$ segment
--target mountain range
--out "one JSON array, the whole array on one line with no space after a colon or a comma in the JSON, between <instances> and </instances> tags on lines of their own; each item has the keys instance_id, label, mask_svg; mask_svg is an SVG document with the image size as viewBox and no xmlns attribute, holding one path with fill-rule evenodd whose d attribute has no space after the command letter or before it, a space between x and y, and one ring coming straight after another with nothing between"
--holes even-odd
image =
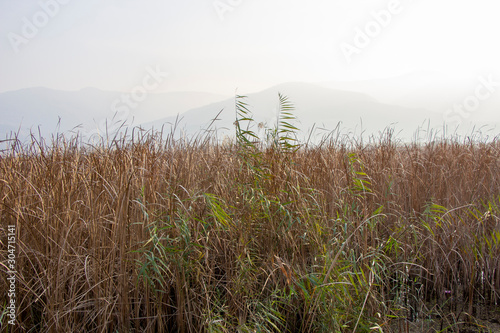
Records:
<instances>
[{"instance_id":1,"label":"mountain range","mask_svg":"<svg viewBox=\"0 0 500 333\"><path fill-rule=\"evenodd\" d=\"M453 130L459 120L462 133L485 126L487 133L497 135L500 122L500 94L493 90L488 94L488 89L496 86L481 87L482 97L479 103L459 114L455 111L457 107L474 100L478 85L488 81L487 77L477 80L457 81L418 73L402 77L383 80L309 83L299 82L284 83L247 95L245 99L256 123L272 128L276 122L278 106L278 93L285 95L294 106L297 120L294 124L302 130L303 137L309 136L309 131L314 127L317 135L324 135L338 126L347 133L376 134L389 126L393 126L400 137L410 139L418 127L442 129L445 122ZM159 129L163 126L178 122L177 129L180 134L190 136L207 129L209 125L221 135L230 135L234 131L235 109L235 97L202 92L183 92L151 93L138 100L130 99L130 94L87 88L76 91L64 91L45 88L30 88L0 93L0 139L7 137L13 132L18 132L21 139L27 138L31 132L48 136L55 133L79 133L84 136L99 134L118 129L119 125L130 126L140 126L145 129Z\"/></svg>"}]
</instances>

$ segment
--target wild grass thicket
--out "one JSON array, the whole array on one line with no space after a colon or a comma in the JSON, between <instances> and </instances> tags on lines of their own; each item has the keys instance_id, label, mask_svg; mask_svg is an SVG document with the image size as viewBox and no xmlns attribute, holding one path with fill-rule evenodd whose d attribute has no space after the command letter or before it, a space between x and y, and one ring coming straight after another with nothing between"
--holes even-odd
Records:
<instances>
[{"instance_id":1,"label":"wild grass thicket","mask_svg":"<svg viewBox=\"0 0 500 333\"><path fill-rule=\"evenodd\" d=\"M437 323L441 328L460 329L462 322L474 325L481 311L500 303L500 142L446 139L420 144L399 142L388 132L364 145L346 137L330 137L317 146L300 146L292 137L295 128L288 121L293 118L286 97L280 100L281 118L264 143L257 143L253 132L242 124L252 119L243 101L237 98L237 134L235 140L222 143L209 136L177 141L169 134L135 131L133 140L123 138L90 146L73 139L57 138L48 144L35 138L27 145L15 144L0 156L0 199L1 241L5 244L7 224L17 225L17 332L330 332L407 331L406 323L419 320L423 332ZM6 267L1 266L0 290L7 290ZM5 310L6 294L1 293L0 304ZM1 259L4 264L7 250L2 244ZM4 329L8 329L5 314L1 318Z\"/></svg>"}]
</instances>

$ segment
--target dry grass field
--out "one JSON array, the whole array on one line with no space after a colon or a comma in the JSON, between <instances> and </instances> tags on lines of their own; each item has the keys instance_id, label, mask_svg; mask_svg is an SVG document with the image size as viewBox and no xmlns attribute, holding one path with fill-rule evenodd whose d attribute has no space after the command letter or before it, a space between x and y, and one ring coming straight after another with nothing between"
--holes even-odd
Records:
<instances>
[{"instance_id":1,"label":"dry grass field","mask_svg":"<svg viewBox=\"0 0 500 333\"><path fill-rule=\"evenodd\" d=\"M6 294L0 293L2 331L23 332L437 332L498 332L500 289L500 140L442 139L424 143L401 143L388 131L368 142L332 135L316 145L301 144L292 139L291 110L285 99L281 99L281 119L266 140L257 142L253 132L241 124L252 121L244 103L237 98L236 138L222 142L210 135L175 140L172 134L133 131L129 136L86 146L76 139L57 138L47 143L35 137L28 145L13 141L11 147L0 155L0 262L6 263L7 225L16 225L17 253L17 326L7 326ZM0 290L8 289L5 263L0 268Z\"/></svg>"}]
</instances>

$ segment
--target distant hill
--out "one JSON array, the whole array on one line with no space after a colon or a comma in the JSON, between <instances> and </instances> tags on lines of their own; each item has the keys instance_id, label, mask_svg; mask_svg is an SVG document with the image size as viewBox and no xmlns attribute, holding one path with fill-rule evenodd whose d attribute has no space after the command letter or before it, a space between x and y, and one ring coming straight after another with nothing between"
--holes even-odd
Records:
<instances>
[{"instance_id":1,"label":"distant hill","mask_svg":"<svg viewBox=\"0 0 500 333\"><path fill-rule=\"evenodd\" d=\"M171 115L182 113L196 107L202 106L224 98L224 96L201 92L185 92L151 93L141 102L137 103L136 108L128 107L128 111L117 114L112 107L118 106L118 110L125 105L121 100L123 93L106 91L93 88L87 88L76 91L65 91L42 88L30 88L20 90L0 93L0 139L4 138L11 132L20 130L20 137L26 137L30 130L37 134L39 126L43 135L49 135L57 131L66 132L75 128L84 133L94 133L107 118L108 123L126 121L127 124L137 124Z\"/></svg>"},{"instance_id":2,"label":"distant hill","mask_svg":"<svg viewBox=\"0 0 500 333\"><path fill-rule=\"evenodd\" d=\"M303 130L303 137L313 127L333 130L340 121L342 129L355 131L359 134L362 129L369 133L376 133L391 125L406 132L410 136L424 121L429 120L434 124L441 126L442 120L440 115L424 109L408 108L381 103L366 94L356 92L325 88L318 85L305 83L284 83L247 96L247 102L257 124L263 123L272 128L276 121L278 102L278 92L288 97L295 107L295 114L299 121L296 126ZM178 128L188 135L195 133L207 128L213 118L222 110L218 120L214 122L214 128L223 133L225 128L227 133L233 132L233 123L235 119L235 99L231 98L226 100L190 110L182 114ZM175 117L168 117L143 124L144 128L159 128L164 124L171 124L175 122Z\"/></svg>"},{"instance_id":3,"label":"distant hill","mask_svg":"<svg viewBox=\"0 0 500 333\"><path fill-rule=\"evenodd\" d=\"M439 73L431 72L415 72L410 74L403 75L398 77L381 80L374 80L343 82L321 82L321 86L333 89L342 89L366 94L383 103L412 108L422 108L443 115L456 104L462 104L467 97L475 94L476 88L482 84L480 77L487 81L492 79L495 91L486 99L481 101L477 108L466 118L462 119L462 125L471 126L480 126L486 124L500 126L500 87L497 82L500 82L500 78L488 73L481 76L459 79L445 76ZM482 92L486 94L490 92L482 88Z\"/></svg>"}]
</instances>

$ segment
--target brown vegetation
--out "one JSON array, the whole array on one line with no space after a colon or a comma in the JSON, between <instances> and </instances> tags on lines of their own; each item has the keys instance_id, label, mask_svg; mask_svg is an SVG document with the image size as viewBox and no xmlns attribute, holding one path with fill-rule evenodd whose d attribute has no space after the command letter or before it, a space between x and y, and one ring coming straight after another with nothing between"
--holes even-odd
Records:
<instances>
[{"instance_id":1,"label":"brown vegetation","mask_svg":"<svg viewBox=\"0 0 500 333\"><path fill-rule=\"evenodd\" d=\"M463 322L478 330L477 313L500 301L500 141L444 140L423 144L403 144L392 138L390 132L365 144L344 138L326 139L321 145L305 147L253 144L246 140L220 144L213 139L174 140L172 136L135 132L133 140L118 140L89 147L60 137L49 145L35 139L25 147L17 143L0 156L0 240L5 243L7 225L17 225L17 331L80 332L350 332L407 330L406 322L419 322L424 333L427 318L442 329L459 330ZM5 266L1 266L0 290L7 289ZM6 253L3 244L0 259L5 263ZM2 292L0 304L7 302Z\"/></svg>"}]
</instances>

